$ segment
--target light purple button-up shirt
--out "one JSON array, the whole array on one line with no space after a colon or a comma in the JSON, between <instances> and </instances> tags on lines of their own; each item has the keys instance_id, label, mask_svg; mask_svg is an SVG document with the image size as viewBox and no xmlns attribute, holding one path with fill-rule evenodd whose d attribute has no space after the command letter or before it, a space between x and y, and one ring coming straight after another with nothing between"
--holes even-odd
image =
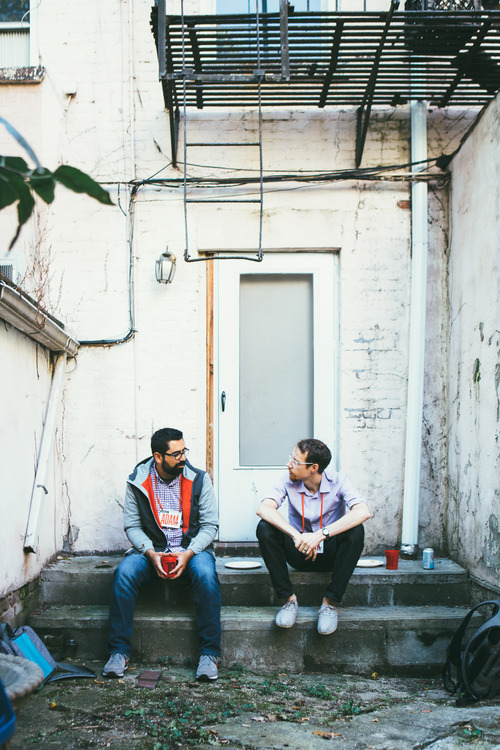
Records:
<instances>
[{"instance_id":1,"label":"light purple button-up shirt","mask_svg":"<svg viewBox=\"0 0 500 750\"><path fill-rule=\"evenodd\" d=\"M344 516L355 505L366 500L358 494L348 475L326 469L322 474L321 482L318 492L314 495L301 481L291 482L287 471L266 497L274 500L279 508L287 498L289 509L289 523L301 533L303 529L302 512L302 494L304 498L304 532L314 532ZM323 494L323 510L321 519L321 498Z\"/></svg>"}]
</instances>

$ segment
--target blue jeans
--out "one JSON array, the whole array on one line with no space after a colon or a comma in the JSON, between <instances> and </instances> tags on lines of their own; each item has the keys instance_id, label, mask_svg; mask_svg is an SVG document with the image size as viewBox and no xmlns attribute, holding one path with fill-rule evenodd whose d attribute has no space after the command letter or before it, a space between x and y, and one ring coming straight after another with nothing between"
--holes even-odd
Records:
<instances>
[{"instance_id":1,"label":"blue jeans","mask_svg":"<svg viewBox=\"0 0 500 750\"><path fill-rule=\"evenodd\" d=\"M160 579L149 561L143 554L133 553L124 558L115 571L110 601L109 632L109 641L110 653L121 653L130 658L131 652L131 638L136 600L141 586ZM213 655L219 657L221 653L221 625L220 621L221 603L220 583L216 572L214 556L205 550L191 558L181 577L187 576L193 591L199 644L199 655Z\"/></svg>"}]
</instances>

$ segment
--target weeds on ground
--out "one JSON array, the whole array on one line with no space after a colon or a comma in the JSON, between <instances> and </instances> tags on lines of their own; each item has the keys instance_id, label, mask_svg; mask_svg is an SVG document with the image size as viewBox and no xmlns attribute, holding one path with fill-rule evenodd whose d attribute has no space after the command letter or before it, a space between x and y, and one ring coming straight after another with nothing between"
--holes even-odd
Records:
<instances>
[{"instance_id":1,"label":"weeds on ground","mask_svg":"<svg viewBox=\"0 0 500 750\"><path fill-rule=\"evenodd\" d=\"M234 717L244 717L244 721L310 723L318 729L331 728L333 722L374 710L386 704L383 683L378 683L377 690L372 690L367 680L338 681L334 675L301 676L286 673L258 674L236 663L220 671L218 682L199 684L192 679L192 670L164 666L161 680L155 689L137 688L130 672L124 680L104 681L46 686L30 705L39 700L43 724L33 722L33 734L24 734L24 744L51 737L51 747L59 749L104 747L103 741L110 737L123 737L145 750L173 750L204 745L222 745L214 726ZM474 742L476 738L475 727L465 727L461 729L464 742ZM401 700L408 699L409 691L402 690Z\"/></svg>"}]
</instances>

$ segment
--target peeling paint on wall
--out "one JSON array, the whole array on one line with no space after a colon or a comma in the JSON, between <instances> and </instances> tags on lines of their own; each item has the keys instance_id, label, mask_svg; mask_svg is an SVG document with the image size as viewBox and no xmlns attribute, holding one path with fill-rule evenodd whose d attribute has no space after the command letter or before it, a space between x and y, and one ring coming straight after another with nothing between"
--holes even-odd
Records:
<instances>
[{"instance_id":1,"label":"peeling paint on wall","mask_svg":"<svg viewBox=\"0 0 500 750\"><path fill-rule=\"evenodd\" d=\"M489 535L485 541L482 558L485 565L497 572L500 567L500 534L498 518L494 514L490 514L488 523Z\"/></svg>"},{"instance_id":2,"label":"peeling paint on wall","mask_svg":"<svg viewBox=\"0 0 500 750\"><path fill-rule=\"evenodd\" d=\"M497 334L500 315L498 248L499 215L498 210L498 170L500 162L500 133L498 129L500 102L499 97L487 107L477 127L470 134L453 160L450 214L451 241L449 267L450 330L449 359L450 392L454 395L448 411L449 444L448 457L449 494L446 531L450 552L469 572L486 585L497 586L500 561L499 504L500 494L498 479L500 472L500 347ZM479 241L480 253L470 253Z\"/></svg>"},{"instance_id":3,"label":"peeling paint on wall","mask_svg":"<svg viewBox=\"0 0 500 750\"><path fill-rule=\"evenodd\" d=\"M497 399L497 421L500 421L500 364L495 365L495 387Z\"/></svg>"},{"instance_id":4,"label":"peeling paint on wall","mask_svg":"<svg viewBox=\"0 0 500 750\"><path fill-rule=\"evenodd\" d=\"M480 368L480 360L476 358L473 368L473 382L478 384L481 379Z\"/></svg>"}]
</instances>

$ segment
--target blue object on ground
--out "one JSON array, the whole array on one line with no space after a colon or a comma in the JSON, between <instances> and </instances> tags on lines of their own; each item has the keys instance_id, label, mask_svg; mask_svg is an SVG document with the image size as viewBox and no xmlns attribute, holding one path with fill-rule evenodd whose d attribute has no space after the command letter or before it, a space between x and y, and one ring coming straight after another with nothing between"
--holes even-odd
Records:
<instances>
[{"instance_id":1,"label":"blue object on ground","mask_svg":"<svg viewBox=\"0 0 500 750\"><path fill-rule=\"evenodd\" d=\"M0 679L0 746L7 742L14 734L16 727L16 717L9 699L5 691L2 681Z\"/></svg>"}]
</instances>

